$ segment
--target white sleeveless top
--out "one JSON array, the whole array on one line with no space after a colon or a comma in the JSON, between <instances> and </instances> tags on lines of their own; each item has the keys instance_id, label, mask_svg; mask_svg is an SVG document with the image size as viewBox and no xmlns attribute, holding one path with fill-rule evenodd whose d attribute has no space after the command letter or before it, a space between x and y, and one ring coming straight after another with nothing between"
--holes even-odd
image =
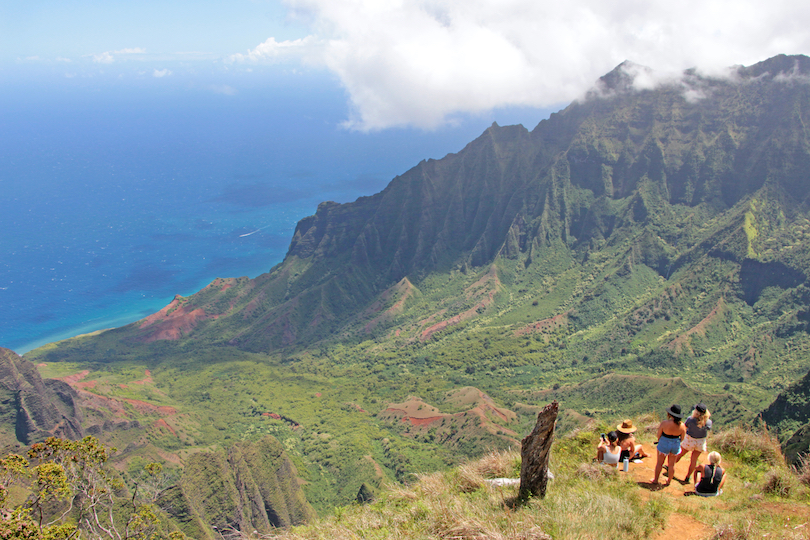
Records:
<instances>
[{"instance_id":1,"label":"white sleeveless top","mask_svg":"<svg viewBox=\"0 0 810 540\"><path fill-rule=\"evenodd\" d=\"M611 453L609 447L606 447L603 456L603 463L608 464L614 464L612 465L618 464L621 453L621 448L616 444L616 450L617 450L615 454Z\"/></svg>"}]
</instances>

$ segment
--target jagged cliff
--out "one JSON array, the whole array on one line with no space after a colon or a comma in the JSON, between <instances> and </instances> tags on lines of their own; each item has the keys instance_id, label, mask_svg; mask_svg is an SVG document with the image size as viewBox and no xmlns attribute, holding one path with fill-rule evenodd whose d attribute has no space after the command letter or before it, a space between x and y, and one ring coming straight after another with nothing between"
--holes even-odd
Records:
<instances>
[{"instance_id":1,"label":"jagged cliff","mask_svg":"<svg viewBox=\"0 0 810 540\"><path fill-rule=\"evenodd\" d=\"M225 452L201 452L193 454L186 463L182 478L179 483L163 493L158 504L173 517L188 536L199 539L220 537L212 528L224 534L230 531L257 531L263 534L271 533L274 528L302 524L314 517L314 512L306 501L298 483L297 471L277 440L268 436L258 441L238 443Z\"/></svg>"},{"instance_id":2,"label":"jagged cliff","mask_svg":"<svg viewBox=\"0 0 810 540\"><path fill-rule=\"evenodd\" d=\"M596 252L621 247L630 262L644 264L666 279L710 255L740 264L735 294L752 306L767 287L794 288L805 281L810 265L807 250L781 251L779 245L796 239L783 237L804 213L810 155L804 120L808 113L810 58L779 56L748 68L738 68L724 78L710 78L688 71L681 79L643 91L632 88L637 67L625 63L601 79L589 95L545 120L530 132L521 126L492 127L457 154L423 162L390 183L382 192L347 204L322 203L315 215L299 221L284 263L256 279L218 280L190 298L178 298L162 312L121 331L130 342L197 339L221 342L256 351L303 345L347 328L357 313L405 277L416 284L429 273L480 267L502 257L542 265L550 250L565 250L572 259L584 262Z\"/></svg>"},{"instance_id":3,"label":"jagged cliff","mask_svg":"<svg viewBox=\"0 0 810 540\"><path fill-rule=\"evenodd\" d=\"M82 414L78 406L78 396L69 385L60 381L47 379L43 381L33 364L19 356L11 350L0 348L0 428L9 431L19 443L26 445L41 441L50 436L77 439L83 436L81 424Z\"/></svg>"}]
</instances>

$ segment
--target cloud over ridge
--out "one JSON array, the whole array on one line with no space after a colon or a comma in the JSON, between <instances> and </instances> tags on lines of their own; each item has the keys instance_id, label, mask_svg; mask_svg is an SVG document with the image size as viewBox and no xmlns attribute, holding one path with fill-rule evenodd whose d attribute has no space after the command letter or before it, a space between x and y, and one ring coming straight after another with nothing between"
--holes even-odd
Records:
<instances>
[{"instance_id":1,"label":"cloud over ridge","mask_svg":"<svg viewBox=\"0 0 810 540\"><path fill-rule=\"evenodd\" d=\"M323 65L338 76L349 95L353 112L346 126L366 131L408 125L429 129L440 125L457 114L481 112L504 106L548 107L568 102L585 92L598 77L628 58L662 72L676 72L695 66L711 71L734 64L755 62L780 53L810 53L810 36L803 21L810 20L810 4L774 0L766 6L755 0L685 0L681 2L654 0L630 0L620 3L589 0L554 2L543 0L405 0L390 2L373 0L285 0L295 18L306 21L313 33L305 38L278 42L272 37L247 53L230 56L230 62L275 62L296 57L311 65Z\"/></svg>"}]
</instances>

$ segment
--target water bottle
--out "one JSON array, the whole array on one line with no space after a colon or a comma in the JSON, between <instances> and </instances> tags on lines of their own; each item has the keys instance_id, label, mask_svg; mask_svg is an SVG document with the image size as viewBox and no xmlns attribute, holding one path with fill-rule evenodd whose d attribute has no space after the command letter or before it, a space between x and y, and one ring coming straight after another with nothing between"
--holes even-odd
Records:
<instances>
[{"instance_id":1,"label":"water bottle","mask_svg":"<svg viewBox=\"0 0 810 540\"><path fill-rule=\"evenodd\" d=\"M623 472L628 472L629 470L629 458L625 457L623 461Z\"/></svg>"}]
</instances>

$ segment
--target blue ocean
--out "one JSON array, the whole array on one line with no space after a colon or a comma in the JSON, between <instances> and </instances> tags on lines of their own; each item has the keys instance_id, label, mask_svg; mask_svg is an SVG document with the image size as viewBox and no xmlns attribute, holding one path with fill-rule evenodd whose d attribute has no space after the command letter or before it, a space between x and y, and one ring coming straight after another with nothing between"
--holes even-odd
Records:
<instances>
[{"instance_id":1,"label":"blue ocean","mask_svg":"<svg viewBox=\"0 0 810 540\"><path fill-rule=\"evenodd\" d=\"M495 120L502 125L522 123L531 130L549 111L510 110L456 119L451 125L429 133L409 128L370 133L351 132L340 126L348 116L346 97L335 81L323 76L299 77L294 85L281 81L227 93L177 85L169 89L77 86L33 91L22 86L0 91L0 346L22 353L52 341L133 322L165 306L176 294L190 295L217 277L257 276L282 261L298 220L313 213L321 201L345 202L380 191L390 180L424 160L459 151Z\"/></svg>"}]
</instances>

